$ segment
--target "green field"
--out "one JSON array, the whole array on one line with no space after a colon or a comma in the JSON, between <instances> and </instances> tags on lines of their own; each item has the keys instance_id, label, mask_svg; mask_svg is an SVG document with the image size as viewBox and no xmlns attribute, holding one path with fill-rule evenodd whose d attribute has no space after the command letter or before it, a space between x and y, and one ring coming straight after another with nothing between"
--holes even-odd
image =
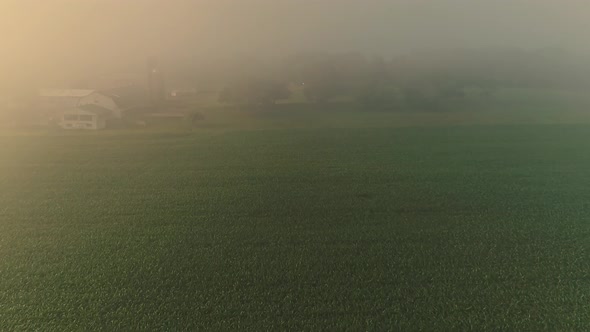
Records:
<instances>
[{"instance_id":1,"label":"green field","mask_svg":"<svg viewBox=\"0 0 590 332\"><path fill-rule=\"evenodd\" d=\"M582 331L590 329L590 127L579 115L553 113L521 115L413 114L311 113L243 115L245 125L229 130L227 117L208 115L206 128L156 130L108 131L99 133L5 132L0 135L0 330L353 330L541 330Z\"/></svg>"}]
</instances>

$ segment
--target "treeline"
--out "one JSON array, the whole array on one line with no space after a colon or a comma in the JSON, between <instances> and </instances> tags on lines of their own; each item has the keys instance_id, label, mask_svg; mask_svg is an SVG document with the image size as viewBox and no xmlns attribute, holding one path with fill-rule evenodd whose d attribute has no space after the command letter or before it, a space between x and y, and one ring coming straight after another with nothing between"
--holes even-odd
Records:
<instances>
[{"instance_id":1,"label":"treeline","mask_svg":"<svg viewBox=\"0 0 590 332\"><path fill-rule=\"evenodd\" d=\"M559 50L546 49L533 51L513 50L468 50L411 54L387 59L379 56L369 57L357 53L339 54L302 54L266 62L253 58L235 59L231 66L221 67L209 72L211 77L224 78L219 83L221 91L219 98L220 102L242 105L269 105L289 98L292 91L289 87L298 86L302 91L306 102L323 103L339 100L358 102L377 109L443 109L446 104L463 100L469 96L488 98L501 88L561 89L568 90L584 89L590 87L590 62L583 57ZM209 76L196 74L202 79Z\"/></svg>"}]
</instances>

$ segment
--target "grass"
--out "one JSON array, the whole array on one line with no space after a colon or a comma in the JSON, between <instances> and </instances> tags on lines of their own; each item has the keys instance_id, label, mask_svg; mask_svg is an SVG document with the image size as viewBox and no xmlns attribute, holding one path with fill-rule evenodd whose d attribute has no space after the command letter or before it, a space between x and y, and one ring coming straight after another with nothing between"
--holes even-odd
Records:
<instances>
[{"instance_id":1,"label":"grass","mask_svg":"<svg viewBox=\"0 0 590 332\"><path fill-rule=\"evenodd\" d=\"M358 127L349 113L343 113L320 125L303 126L314 121L313 115L264 115L265 130L193 130L14 135L7 132L0 137L0 330L380 330L589 330L590 326L590 192L590 126L566 124L461 125L409 126L396 128L357 114ZM280 127L290 117L302 125Z\"/></svg>"}]
</instances>

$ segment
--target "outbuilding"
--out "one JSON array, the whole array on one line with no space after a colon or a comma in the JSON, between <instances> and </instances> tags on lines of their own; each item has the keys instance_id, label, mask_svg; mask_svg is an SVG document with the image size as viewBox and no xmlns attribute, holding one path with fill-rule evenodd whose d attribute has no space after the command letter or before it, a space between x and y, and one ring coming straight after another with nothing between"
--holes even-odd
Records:
<instances>
[{"instance_id":1,"label":"outbuilding","mask_svg":"<svg viewBox=\"0 0 590 332\"><path fill-rule=\"evenodd\" d=\"M87 104L61 111L59 117L59 126L65 129L74 129L95 130L104 129L108 120L116 117L111 110L104 108L104 107L92 104Z\"/></svg>"},{"instance_id":2,"label":"outbuilding","mask_svg":"<svg viewBox=\"0 0 590 332\"><path fill-rule=\"evenodd\" d=\"M61 111L68 108L73 108L86 105L96 105L106 109L110 110L115 117L120 118L121 116L121 110L113 98L113 97L95 90L77 89L42 89L40 92L40 106L43 110L50 111Z\"/></svg>"}]
</instances>

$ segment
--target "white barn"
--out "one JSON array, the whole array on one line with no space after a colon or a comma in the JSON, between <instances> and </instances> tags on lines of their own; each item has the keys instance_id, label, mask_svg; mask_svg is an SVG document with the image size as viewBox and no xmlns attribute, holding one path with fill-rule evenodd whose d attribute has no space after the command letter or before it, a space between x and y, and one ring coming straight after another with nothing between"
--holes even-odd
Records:
<instances>
[{"instance_id":1,"label":"white barn","mask_svg":"<svg viewBox=\"0 0 590 332\"><path fill-rule=\"evenodd\" d=\"M74 129L97 130L105 128L107 120L115 117L112 111L98 105L92 104L89 104L63 110L58 113L58 122L59 126L65 129Z\"/></svg>"},{"instance_id":2,"label":"white barn","mask_svg":"<svg viewBox=\"0 0 590 332\"><path fill-rule=\"evenodd\" d=\"M109 110L113 113L114 117L119 118L122 116L121 111L117 104L112 97L101 93L95 90L77 89L44 89L40 91L40 106L47 111L60 111L65 109L69 109L85 105L96 105Z\"/></svg>"}]
</instances>

